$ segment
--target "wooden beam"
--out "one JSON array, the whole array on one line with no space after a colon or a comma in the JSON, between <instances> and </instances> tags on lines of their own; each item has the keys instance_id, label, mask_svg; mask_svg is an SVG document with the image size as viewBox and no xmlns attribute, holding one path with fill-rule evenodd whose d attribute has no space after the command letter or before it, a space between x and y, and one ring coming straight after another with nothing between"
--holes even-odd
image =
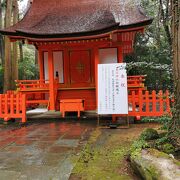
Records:
<instances>
[{"instance_id":1,"label":"wooden beam","mask_svg":"<svg viewBox=\"0 0 180 180\"><path fill-rule=\"evenodd\" d=\"M96 48L94 48L94 60L95 64L94 62L95 68L95 80L96 94L96 110L98 107L98 71L99 57L99 50L96 46Z\"/></svg>"},{"instance_id":2,"label":"wooden beam","mask_svg":"<svg viewBox=\"0 0 180 180\"><path fill-rule=\"evenodd\" d=\"M122 63L123 61L123 49L121 45L119 48L118 46L118 63Z\"/></svg>"},{"instance_id":3,"label":"wooden beam","mask_svg":"<svg viewBox=\"0 0 180 180\"><path fill-rule=\"evenodd\" d=\"M39 66L40 80L43 80L44 78L44 68L43 57L43 53L40 49L38 52L38 58Z\"/></svg>"},{"instance_id":4,"label":"wooden beam","mask_svg":"<svg viewBox=\"0 0 180 180\"><path fill-rule=\"evenodd\" d=\"M49 97L50 103L49 110L54 111L55 111L55 95L54 88L55 90L54 77L54 68L53 55L53 51L49 50L48 53L48 63L49 79Z\"/></svg>"}]
</instances>

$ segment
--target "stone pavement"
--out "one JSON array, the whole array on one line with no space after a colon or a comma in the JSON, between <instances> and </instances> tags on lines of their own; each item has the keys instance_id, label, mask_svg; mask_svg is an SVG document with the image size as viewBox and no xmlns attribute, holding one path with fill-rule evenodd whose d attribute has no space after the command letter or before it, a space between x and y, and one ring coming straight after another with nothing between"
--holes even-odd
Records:
<instances>
[{"instance_id":1,"label":"stone pavement","mask_svg":"<svg viewBox=\"0 0 180 180\"><path fill-rule=\"evenodd\" d=\"M82 149L88 138L90 134L95 127L95 124L78 123L77 121L71 122L50 121L48 122L38 122L24 126L17 126L9 125L11 126L0 125L0 180L15 180L20 179L27 180L25 179L46 180L53 179L64 180L68 179L76 161L78 160L78 154Z\"/></svg>"}]
</instances>

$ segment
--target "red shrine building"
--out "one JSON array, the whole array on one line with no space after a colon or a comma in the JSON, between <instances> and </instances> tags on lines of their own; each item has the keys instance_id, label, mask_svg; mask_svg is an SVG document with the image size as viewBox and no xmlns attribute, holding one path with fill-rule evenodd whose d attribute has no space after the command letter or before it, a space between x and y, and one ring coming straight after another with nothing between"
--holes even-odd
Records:
<instances>
[{"instance_id":1,"label":"red shrine building","mask_svg":"<svg viewBox=\"0 0 180 180\"><path fill-rule=\"evenodd\" d=\"M20 91L26 95L41 94L41 98L37 100L40 103L47 103L50 110L59 110L59 101L71 99L83 99L84 103L83 107L85 111L97 109L97 68L98 64L115 63L121 63L126 55L133 52L133 46L135 37L138 32L143 33L145 27L151 23L152 19L146 16L141 9L133 0L74 0L33 0L27 12L22 20L16 24L10 27L0 31L4 35L8 36L12 42L17 41L24 41L25 43L34 45L38 51L40 79L36 81L17 81ZM131 83L129 83L129 88L131 87Z\"/></svg>"}]
</instances>

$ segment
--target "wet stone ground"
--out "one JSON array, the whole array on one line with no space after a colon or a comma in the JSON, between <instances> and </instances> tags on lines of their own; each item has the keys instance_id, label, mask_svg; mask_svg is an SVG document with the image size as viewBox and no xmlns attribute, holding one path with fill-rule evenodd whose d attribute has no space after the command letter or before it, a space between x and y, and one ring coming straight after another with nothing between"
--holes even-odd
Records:
<instances>
[{"instance_id":1,"label":"wet stone ground","mask_svg":"<svg viewBox=\"0 0 180 180\"><path fill-rule=\"evenodd\" d=\"M35 123L28 125L24 126L4 125L0 125L0 180L35 179L40 179L44 180L48 179L68 179L75 164L77 160L77 154L81 152L89 137L91 132L95 129L96 124L89 124L74 122L60 122L55 122L39 123Z\"/></svg>"}]
</instances>

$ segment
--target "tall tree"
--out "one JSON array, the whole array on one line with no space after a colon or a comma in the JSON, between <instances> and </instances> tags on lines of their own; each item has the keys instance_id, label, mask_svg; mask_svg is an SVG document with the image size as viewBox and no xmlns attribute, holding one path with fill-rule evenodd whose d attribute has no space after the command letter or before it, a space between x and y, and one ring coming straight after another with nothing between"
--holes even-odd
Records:
<instances>
[{"instance_id":1,"label":"tall tree","mask_svg":"<svg viewBox=\"0 0 180 180\"><path fill-rule=\"evenodd\" d=\"M12 89L15 89L15 80L19 79L18 78L18 44L17 42L13 42L13 50L12 65L12 76L11 81ZM18 16L19 12L18 8L18 4L17 0L13 0L13 7L12 11L13 19L13 24L16 24L18 21Z\"/></svg>"},{"instance_id":2,"label":"tall tree","mask_svg":"<svg viewBox=\"0 0 180 180\"><path fill-rule=\"evenodd\" d=\"M180 1L178 0L171 0L172 16L172 41L173 59L173 71L174 81L175 87L174 85L175 99L175 110L173 114L173 120L170 128L170 132L172 133L177 132L180 126Z\"/></svg>"},{"instance_id":3,"label":"tall tree","mask_svg":"<svg viewBox=\"0 0 180 180\"><path fill-rule=\"evenodd\" d=\"M170 28L171 30L170 23L170 17L171 11L170 6L171 8L170 3L171 3L170 0L159 0L159 11L161 16L160 16L161 18L160 19L162 22L164 29L164 30L166 34L167 40L171 48L172 41L171 37L171 33Z\"/></svg>"},{"instance_id":4,"label":"tall tree","mask_svg":"<svg viewBox=\"0 0 180 180\"><path fill-rule=\"evenodd\" d=\"M0 35L0 63L2 66L4 59L4 42L3 37L4 36ZM4 28L3 27L3 2L4 1L0 0L0 29Z\"/></svg>"},{"instance_id":5,"label":"tall tree","mask_svg":"<svg viewBox=\"0 0 180 180\"><path fill-rule=\"evenodd\" d=\"M5 40L5 55L4 72L4 87L3 91L5 92L10 89L11 89L11 43L8 37L6 35ZM11 20L12 4L12 0L6 0L6 5L5 22L5 27L9 27L11 24Z\"/></svg>"},{"instance_id":6,"label":"tall tree","mask_svg":"<svg viewBox=\"0 0 180 180\"><path fill-rule=\"evenodd\" d=\"M169 4L164 0L141 0L141 5L148 15L149 16L154 18L152 24L148 26L143 36L140 35L136 37L136 42L134 48L134 53L126 57L126 62L128 62L128 73L132 75L143 74L147 74L146 81L146 85L148 89L163 90L167 89L172 90L172 67L171 50L170 43L167 36L171 33L170 28L170 17ZM167 30L169 31L165 31L165 25ZM171 37L170 40L171 41Z\"/></svg>"}]
</instances>

